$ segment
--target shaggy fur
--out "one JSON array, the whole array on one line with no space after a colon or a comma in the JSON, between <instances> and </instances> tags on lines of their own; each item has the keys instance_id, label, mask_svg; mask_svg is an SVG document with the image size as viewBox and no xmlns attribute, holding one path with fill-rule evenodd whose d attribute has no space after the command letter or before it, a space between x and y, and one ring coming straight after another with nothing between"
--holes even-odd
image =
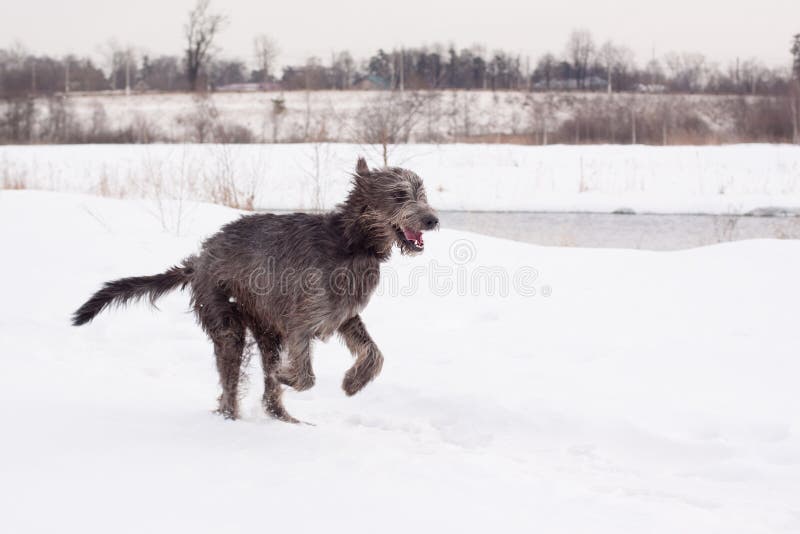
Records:
<instances>
[{"instance_id":1,"label":"shaggy fur","mask_svg":"<svg viewBox=\"0 0 800 534\"><path fill-rule=\"evenodd\" d=\"M219 412L232 420L238 416L237 396L247 331L251 333L261 354L265 383L263 405L268 414L283 421L297 422L283 407L281 383L302 391L314 386L311 351L313 339L327 339L337 332L356 359L346 374L342 386L347 395L354 395L379 374L384 359L359 316L379 282L379 264L389 258L393 245L406 254L417 254L423 250L422 232L438 227L437 215L428 204L421 179L414 172L399 168L370 170L363 158L358 160L349 197L333 211L325 214L249 215L227 225L204 243L199 254L185 259L182 264L157 275L126 278L109 282L73 314L73 325L87 324L107 306L148 297L152 302L170 290L189 286L197 319L213 343L222 391L219 401Z\"/></svg>"}]
</instances>

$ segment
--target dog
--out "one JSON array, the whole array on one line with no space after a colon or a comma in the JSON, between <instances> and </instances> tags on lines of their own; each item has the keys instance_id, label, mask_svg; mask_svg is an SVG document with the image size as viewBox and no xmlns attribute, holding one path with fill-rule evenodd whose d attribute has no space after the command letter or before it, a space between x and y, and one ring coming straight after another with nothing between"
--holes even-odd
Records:
<instances>
[{"instance_id":1,"label":"dog","mask_svg":"<svg viewBox=\"0 0 800 534\"><path fill-rule=\"evenodd\" d=\"M415 255L424 251L423 232L439 228L438 216L428 203L422 180L412 171L396 167L370 169L364 158L358 158L348 197L332 211L324 214L253 214L230 223L204 242L199 253L160 274L109 281L75 312L71 322L76 326L88 323L106 307L148 297L151 303L171 290L190 288L191 304L198 321L213 343L222 392L218 400L218 412L230 420L238 417L238 389L248 330L260 352L264 377L263 407L268 415L285 422L299 422L286 411L281 398L284 384L302 392L315 385L311 349L314 339L326 340L337 332L356 360L346 373L341 387L352 397L380 373L384 358L359 316L379 283L380 264L389 259L395 246L404 254Z\"/></svg>"}]
</instances>

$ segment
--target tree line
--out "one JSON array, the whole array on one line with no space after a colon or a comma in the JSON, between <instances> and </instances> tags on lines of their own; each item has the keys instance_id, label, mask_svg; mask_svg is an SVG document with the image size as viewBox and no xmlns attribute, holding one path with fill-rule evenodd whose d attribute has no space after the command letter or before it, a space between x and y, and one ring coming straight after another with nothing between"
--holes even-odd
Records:
<instances>
[{"instance_id":1,"label":"tree line","mask_svg":"<svg viewBox=\"0 0 800 534\"><path fill-rule=\"evenodd\" d=\"M254 61L225 57L215 44L227 23L226 17L212 10L209 0L198 0L182 27L185 46L181 55L151 55L111 41L104 45L102 65L89 58L72 55L61 57L31 54L21 44L0 51L0 96L119 90L130 91L200 91L226 89L325 90L370 89L413 90L462 89L548 91L580 90L587 91L783 95L792 90L792 69L768 67L756 58L738 60L724 67L697 53L669 53L660 58L652 57L643 65L638 63L629 47L609 41L598 43L588 30L575 30L568 37L560 53L547 52L536 58L502 50L488 51L483 45L464 48L446 45L380 50L368 58L358 61L347 51L335 53L325 60L314 56L300 65L285 65L279 73L275 67L279 49L275 41L265 34L254 37ZM797 37L791 46L795 75L799 66Z\"/></svg>"}]
</instances>

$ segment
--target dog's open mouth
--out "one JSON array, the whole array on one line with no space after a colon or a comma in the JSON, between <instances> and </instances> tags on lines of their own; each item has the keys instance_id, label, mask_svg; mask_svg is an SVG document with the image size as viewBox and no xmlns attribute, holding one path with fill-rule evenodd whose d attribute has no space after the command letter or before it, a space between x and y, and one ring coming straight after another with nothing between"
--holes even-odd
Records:
<instances>
[{"instance_id":1,"label":"dog's open mouth","mask_svg":"<svg viewBox=\"0 0 800 534\"><path fill-rule=\"evenodd\" d=\"M422 235L422 231L418 231L408 228L397 228L396 230L399 238L404 242L407 247L416 252L424 251L424 243Z\"/></svg>"}]
</instances>

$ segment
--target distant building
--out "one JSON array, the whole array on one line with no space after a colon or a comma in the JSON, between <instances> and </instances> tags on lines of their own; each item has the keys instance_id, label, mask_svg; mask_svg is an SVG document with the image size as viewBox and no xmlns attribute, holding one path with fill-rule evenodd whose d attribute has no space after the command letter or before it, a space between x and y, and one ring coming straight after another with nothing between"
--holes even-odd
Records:
<instances>
[{"instance_id":1,"label":"distant building","mask_svg":"<svg viewBox=\"0 0 800 534\"><path fill-rule=\"evenodd\" d=\"M579 89L578 86L577 80L573 79L551 79L549 84L543 80L535 83L532 87L536 90L574 91ZM606 89L608 82L606 80L597 76L592 76L584 79L584 87L581 89L589 90Z\"/></svg>"},{"instance_id":2,"label":"distant building","mask_svg":"<svg viewBox=\"0 0 800 534\"><path fill-rule=\"evenodd\" d=\"M357 80L353 85L353 89L366 90L384 90L389 89L389 82L381 77L376 75L368 75L370 76L363 77Z\"/></svg>"},{"instance_id":3,"label":"distant building","mask_svg":"<svg viewBox=\"0 0 800 534\"><path fill-rule=\"evenodd\" d=\"M266 83L238 83L222 85L215 88L216 91L223 92L246 92L269 91L274 91L281 90L277 83L271 82Z\"/></svg>"},{"instance_id":4,"label":"distant building","mask_svg":"<svg viewBox=\"0 0 800 534\"><path fill-rule=\"evenodd\" d=\"M634 88L636 92L645 93L665 93L667 90L667 86L660 84L644 84L640 83L636 84Z\"/></svg>"}]
</instances>

